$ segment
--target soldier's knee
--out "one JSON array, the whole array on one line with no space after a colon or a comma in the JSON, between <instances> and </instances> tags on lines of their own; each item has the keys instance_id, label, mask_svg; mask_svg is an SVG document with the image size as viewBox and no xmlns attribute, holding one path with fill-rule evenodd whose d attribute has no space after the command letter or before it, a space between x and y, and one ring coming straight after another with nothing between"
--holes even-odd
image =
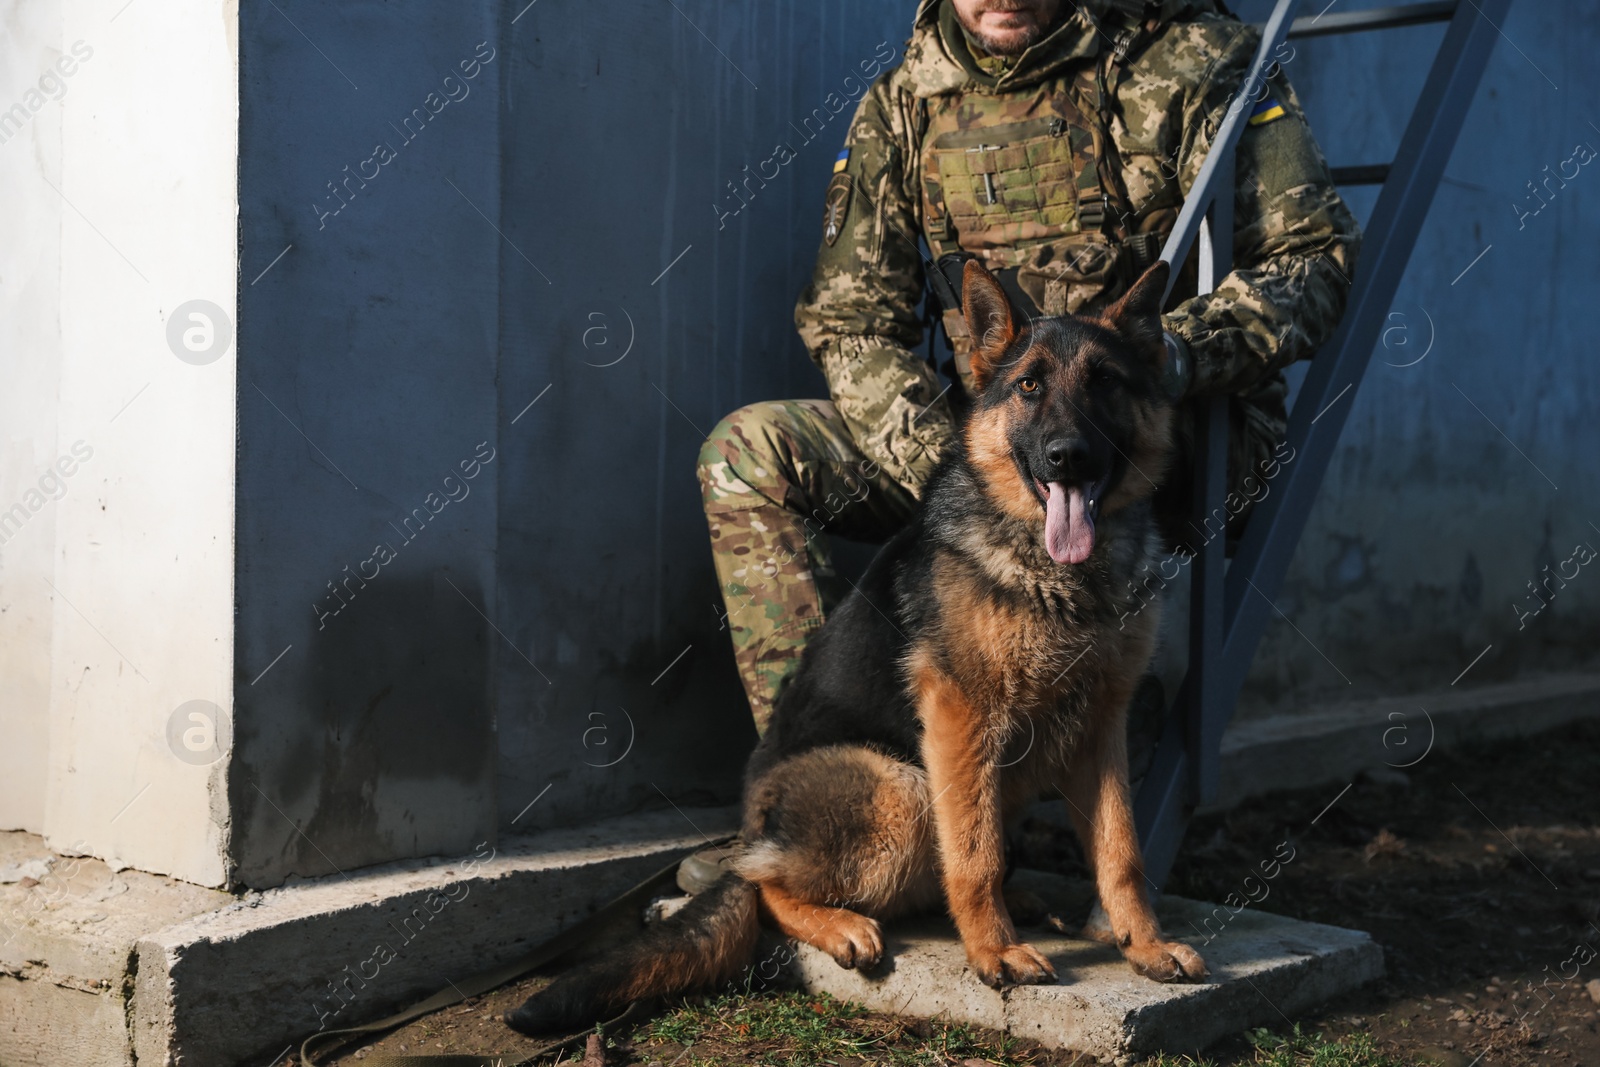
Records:
<instances>
[{"instance_id":1,"label":"soldier's knee","mask_svg":"<svg viewBox=\"0 0 1600 1067\"><path fill-rule=\"evenodd\" d=\"M718 422L710 434L702 443L698 454L697 465L698 470L703 477L716 466L727 461L721 447L722 442L729 439L727 418Z\"/></svg>"},{"instance_id":2,"label":"soldier's knee","mask_svg":"<svg viewBox=\"0 0 1600 1067\"><path fill-rule=\"evenodd\" d=\"M780 459L780 442L789 439L795 419L784 402L764 402L745 406L731 413L718 422L702 446L698 463L703 470L720 463L734 462L740 466L745 459L761 464Z\"/></svg>"},{"instance_id":3,"label":"soldier's knee","mask_svg":"<svg viewBox=\"0 0 1600 1067\"><path fill-rule=\"evenodd\" d=\"M708 505L730 506L750 506L765 499L762 482L778 467L773 431L781 420L772 411L774 403L748 405L731 413L719 421L703 443L698 458L698 471L704 499Z\"/></svg>"}]
</instances>

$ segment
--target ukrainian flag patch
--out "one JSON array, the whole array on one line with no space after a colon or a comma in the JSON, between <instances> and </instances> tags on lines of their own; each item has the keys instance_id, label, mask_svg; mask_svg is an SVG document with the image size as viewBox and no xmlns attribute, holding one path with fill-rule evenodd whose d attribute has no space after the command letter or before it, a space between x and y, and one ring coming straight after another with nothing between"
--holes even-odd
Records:
<instances>
[{"instance_id":1,"label":"ukrainian flag patch","mask_svg":"<svg viewBox=\"0 0 1600 1067\"><path fill-rule=\"evenodd\" d=\"M1248 121L1250 126L1259 126L1284 116L1285 112L1280 103L1273 98L1269 98L1257 105L1252 111Z\"/></svg>"},{"instance_id":2,"label":"ukrainian flag patch","mask_svg":"<svg viewBox=\"0 0 1600 1067\"><path fill-rule=\"evenodd\" d=\"M850 154L850 149L845 147L839 154L833 166L833 173L837 174L843 172L847 167Z\"/></svg>"}]
</instances>

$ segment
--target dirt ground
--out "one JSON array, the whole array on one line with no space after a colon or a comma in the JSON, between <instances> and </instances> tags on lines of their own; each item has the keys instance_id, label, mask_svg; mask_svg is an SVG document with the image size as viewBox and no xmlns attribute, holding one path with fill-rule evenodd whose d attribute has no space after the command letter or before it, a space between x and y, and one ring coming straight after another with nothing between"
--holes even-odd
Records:
<instances>
[{"instance_id":1,"label":"dirt ground","mask_svg":"<svg viewBox=\"0 0 1600 1067\"><path fill-rule=\"evenodd\" d=\"M1168 890L1184 896L1220 902L1286 838L1296 850L1258 906L1271 912L1368 931L1386 949L1386 977L1299 1020L1228 1039L1208 1052L1204 1063L1385 1067L1429 1063L1455 1067L1510 1067L1546 1063L1600 1066L1600 724L1582 724L1533 738L1430 753L1407 771L1381 769L1350 784L1270 795L1194 823ZM978 1029L875 1015L823 998L771 992L749 997L683 1001L648 1023L609 1036L605 1064L893 1063L1058 1065L1093 1062L1072 1054L1039 1049ZM535 1046L507 1030L497 1017L543 981L536 978L419 1021L331 1062L354 1065L377 1051L502 1053L510 1064ZM1027 825L1016 847L1023 865L1082 875L1075 842L1051 826ZM1298 1022L1305 1038L1279 1044Z\"/></svg>"}]
</instances>

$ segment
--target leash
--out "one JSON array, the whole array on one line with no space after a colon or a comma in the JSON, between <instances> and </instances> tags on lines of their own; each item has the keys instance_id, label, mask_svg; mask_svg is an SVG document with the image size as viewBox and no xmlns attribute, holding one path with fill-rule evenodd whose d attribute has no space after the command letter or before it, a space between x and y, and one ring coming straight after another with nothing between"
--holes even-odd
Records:
<instances>
[{"instance_id":1,"label":"leash","mask_svg":"<svg viewBox=\"0 0 1600 1067\"><path fill-rule=\"evenodd\" d=\"M300 1046L301 1067L318 1067L315 1057L349 1045L354 1038L378 1034L513 982L585 943L600 929L630 911L636 913L664 883L672 881L681 862L681 856L610 901L588 917L541 943L522 958L457 982L400 1012L361 1026L319 1032L306 1038ZM510 1064L504 1057L461 1054L414 1055L376 1054L361 1061L373 1067L527 1067L541 1058L582 1044L589 1034L637 1020L646 1014L637 1000L616 1017L582 1031L542 1045ZM738 835L728 835L709 843L721 846ZM321 1045L313 1054L312 1045Z\"/></svg>"}]
</instances>

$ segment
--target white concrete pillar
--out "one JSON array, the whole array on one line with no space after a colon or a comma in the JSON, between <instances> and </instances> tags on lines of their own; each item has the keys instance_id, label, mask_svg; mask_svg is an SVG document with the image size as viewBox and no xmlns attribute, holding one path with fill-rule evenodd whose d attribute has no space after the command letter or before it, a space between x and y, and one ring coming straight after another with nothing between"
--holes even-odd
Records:
<instances>
[{"instance_id":1,"label":"white concrete pillar","mask_svg":"<svg viewBox=\"0 0 1600 1067\"><path fill-rule=\"evenodd\" d=\"M0 828L43 832L49 712L53 557L58 497L72 485L58 485L52 468L56 459L56 404L60 331L59 246L62 203L49 183L60 184L60 147L63 94L72 87L54 71L60 56L61 18L53 6L6 0L0 7L0 125L0 187L5 190L6 210L0 212L0 389L0 681Z\"/></svg>"},{"instance_id":2,"label":"white concrete pillar","mask_svg":"<svg viewBox=\"0 0 1600 1067\"><path fill-rule=\"evenodd\" d=\"M7 38L7 102L30 82L60 95L31 117L23 134L0 146L9 195L38 210L17 225L22 242L6 241L5 299L22 314L5 318L6 407L22 414L6 436L32 445L7 451L0 488L5 507L43 477L59 491L0 552L0 597L7 606L0 672L22 682L0 712L10 773L0 780L0 811L6 823L42 831L50 845L213 886L226 880L226 760L182 759L169 741L169 721L180 706L199 699L226 738L232 702L235 395L232 324L237 300L237 12L234 5L186 0L122 9L116 4L29 5L22 39ZM168 343L173 313L182 319L198 352ZM187 319L199 299L209 323Z\"/></svg>"}]
</instances>

